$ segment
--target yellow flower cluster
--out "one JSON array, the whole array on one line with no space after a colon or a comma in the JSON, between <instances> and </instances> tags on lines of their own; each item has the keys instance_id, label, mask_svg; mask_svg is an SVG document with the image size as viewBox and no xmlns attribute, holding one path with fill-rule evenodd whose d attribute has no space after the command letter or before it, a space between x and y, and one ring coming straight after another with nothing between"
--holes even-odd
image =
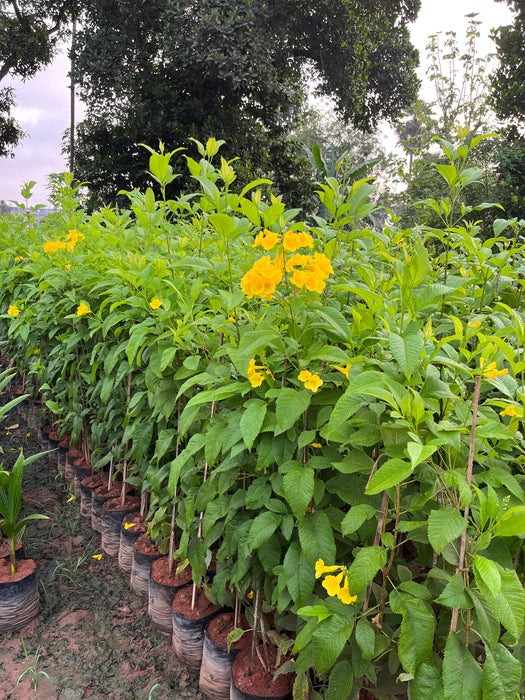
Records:
<instances>
[{"instance_id":1,"label":"yellow flower cluster","mask_svg":"<svg viewBox=\"0 0 525 700\"><path fill-rule=\"evenodd\" d=\"M256 247L261 246L267 251L271 250L274 246L280 243L280 236L276 233L265 229L258 234L252 246L252 247Z\"/></svg>"},{"instance_id":2,"label":"yellow flower cluster","mask_svg":"<svg viewBox=\"0 0 525 700\"><path fill-rule=\"evenodd\" d=\"M78 306L77 311L77 316L81 317L82 316L90 313L91 311L89 307L84 303L83 302Z\"/></svg>"},{"instance_id":3,"label":"yellow flower cluster","mask_svg":"<svg viewBox=\"0 0 525 700\"><path fill-rule=\"evenodd\" d=\"M15 305L10 305L7 312L10 316L16 317L20 312L19 308Z\"/></svg>"},{"instance_id":4,"label":"yellow flower cluster","mask_svg":"<svg viewBox=\"0 0 525 700\"><path fill-rule=\"evenodd\" d=\"M322 584L328 594L332 597L337 597L345 604L352 604L357 599L357 595L352 596L349 591L348 572L346 567L335 565L325 565L323 560L319 559L316 563L315 568L315 577L318 578L328 573L332 575L326 576ZM331 574L335 571L340 571L336 576Z\"/></svg>"},{"instance_id":5,"label":"yellow flower cluster","mask_svg":"<svg viewBox=\"0 0 525 700\"><path fill-rule=\"evenodd\" d=\"M315 393L323 383L323 381L318 375L307 370L304 370L299 373L298 378L304 385L308 389Z\"/></svg>"},{"instance_id":6,"label":"yellow flower cluster","mask_svg":"<svg viewBox=\"0 0 525 700\"><path fill-rule=\"evenodd\" d=\"M285 233L283 239L283 247L285 251L293 252L302 247L313 248L313 239L311 235L305 232L299 232L297 233L290 230Z\"/></svg>"},{"instance_id":7,"label":"yellow flower cluster","mask_svg":"<svg viewBox=\"0 0 525 700\"><path fill-rule=\"evenodd\" d=\"M315 253L314 256L297 254L293 255L286 263L286 268L287 272L293 272L290 278L291 283L300 288L305 286L308 291L322 292L326 285L325 280L333 273L333 269L329 259L323 254ZM301 267L303 269L295 269Z\"/></svg>"},{"instance_id":8,"label":"yellow flower cluster","mask_svg":"<svg viewBox=\"0 0 525 700\"><path fill-rule=\"evenodd\" d=\"M480 367L483 371L483 377L489 379L493 379L499 376L503 376L509 373L507 369L498 370L495 362L491 362L484 370L484 358L480 358Z\"/></svg>"},{"instance_id":9,"label":"yellow flower cluster","mask_svg":"<svg viewBox=\"0 0 525 700\"><path fill-rule=\"evenodd\" d=\"M263 373L256 371L262 369L266 369L262 366L256 365L255 359L250 359L247 374L248 379L253 387L259 387L263 381L264 377Z\"/></svg>"},{"instance_id":10,"label":"yellow flower cluster","mask_svg":"<svg viewBox=\"0 0 525 700\"><path fill-rule=\"evenodd\" d=\"M84 235L80 233L75 230L69 230L65 241L48 241L44 244L43 248L45 253L51 253L56 252L60 250L74 250L76 244L84 238Z\"/></svg>"},{"instance_id":11,"label":"yellow flower cluster","mask_svg":"<svg viewBox=\"0 0 525 700\"><path fill-rule=\"evenodd\" d=\"M269 256L264 256L255 262L250 270L244 276L241 281L241 288L244 294L250 299L256 295L266 300L272 299L277 286L280 282L282 278L282 261L277 255L273 262Z\"/></svg>"},{"instance_id":12,"label":"yellow flower cluster","mask_svg":"<svg viewBox=\"0 0 525 700\"><path fill-rule=\"evenodd\" d=\"M500 415L503 416L517 417L521 418L523 416L522 411L518 409L516 405L508 405L505 409L500 412Z\"/></svg>"},{"instance_id":13,"label":"yellow flower cluster","mask_svg":"<svg viewBox=\"0 0 525 700\"><path fill-rule=\"evenodd\" d=\"M150 303L150 307L155 310L162 306L162 301L157 298L154 298Z\"/></svg>"},{"instance_id":14,"label":"yellow flower cluster","mask_svg":"<svg viewBox=\"0 0 525 700\"><path fill-rule=\"evenodd\" d=\"M19 262L23 260L23 256L16 256L14 259L15 262Z\"/></svg>"}]
</instances>

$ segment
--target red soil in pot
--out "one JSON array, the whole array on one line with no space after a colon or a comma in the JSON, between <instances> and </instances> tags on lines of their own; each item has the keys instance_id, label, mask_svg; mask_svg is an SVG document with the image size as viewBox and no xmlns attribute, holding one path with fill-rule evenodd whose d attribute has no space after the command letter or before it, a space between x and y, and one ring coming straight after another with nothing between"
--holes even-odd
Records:
<instances>
[{"instance_id":1,"label":"red soil in pot","mask_svg":"<svg viewBox=\"0 0 525 700\"><path fill-rule=\"evenodd\" d=\"M140 553L145 554L159 555L160 553L158 546L155 542L145 535L140 535L134 544L134 546Z\"/></svg>"},{"instance_id":2,"label":"red soil in pot","mask_svg":"<svg viewBox=\"0 0 525 700\"><path fill-rule=\"evenodd\" d=\"M128 496L125 500L124 504L122 504L121 499L115 497L110 499L106 501L102 504L102 509L108 511L117 511L126 510L130 508L138 508L140 505L140 499L132 496Z\"/></svg>"},{"instance_id":3,"label":"red soil in pot","mask_svg":"<svg viewBox=\"0 0 525 700\"><path fill-rule=\"evenodd\" d=\"M99 475L95 474L95 475L84 477L81 482L80 482L82 486L93 489L101 484L101 481Z\"/></svg>"},{"instance_id":4,"label":"red soil in pot","mask_svg":"<svg viewBox=\"0 0 525 700\"><path fill-rule=\"evenodd\" d=\"M24 559L16 561L16 570L15 575L11 574L11 570L9 560L3 559L0 562L0 583L15 582L20 581L36 571L36 563L31 559Z\"/></svg>"},{"instance_id":5,"label":"red soil in pot","mask_svg":"<svg viewBox=\"0 0 525 700\"><path fill-rule=\"evenodd\" d=\"M104 497L115 498L121 495L121 484L113 484L109 490L107 488L107 484L103 484L95 489L94 492L95 496L100 497Z\"/></svg>"},{"instance_id":6,"label":"red soil in pot","mask_svg":"<svg viewBox=\"0 0 525 700\"><path fill-rule=\"evenodd\" d=\"M178 591L175 596L172 606L173 610L185 618L197 620L207 616L221 609L210 602L202 589L197 590L195 608L191 609L192 596L193 586L188 586Z\"/></svg>"},{"instance_id":7,"label":"red soil in pot","mask_svg":"<svg viewBox=\"0 0 525 700\"><path fill-rule=\"evenodd\" d=\"M234 628L234 613L224 613L217 616L210 621L206 627L206 631L209 639L217 645L227 649L227 639L228 635ZM249 648L251 644L251 634L244 634L242 638L231 645L230 650L240 650ZM239 626L241 629L250 630L249 625L244 615L240 615Z\"/></svg>"},{"instance_id":8,"label":"red soil in pot","mask_svg":"<svg viewBox=\"0 0 525 700\"><path fill-rule=\"evenodd\" d=\"M134 513L130 513L125 515L123 519L123 524L129 524L134 523L134 528L128 528L134 532L145 533L147 530L147 525L143 516L138 515Z\"/></svg>"},{"instance_id":9,"label":"red soil in pot","mask_svg":"<svg viewBox=\"0 0 525 700\"><path fill-rule=\"evenodd\" d=\"M169 557L161 557L152 562L150 576L157 584L165 586L172 586L177 587L186 584L192 580L192 571L189 565L184 568L179 574L176 574L177 567L180 562L174 562L173 568L171 576L169 574Z\"/></svg>"},{"instance_id":10,"label":"red soil in pot","mask_svg":"<svg viewBox=\"0 0 525 700\"><path fill-rule=\"evenodd\" d=\"M277 651L274 647L267 646L268 655L270 663L270 673L266 672L262 667L257 655L255 657L254 672L250 675L251 654L249 649L243 651L237 656L232 665L232 676L235 686L246 694L273 697L282 697L292 693L295 677L294 673L281 674L273 681ZM261 644L259 648L262 658L265 658L264 651Z\"/></svg>"}]
</instances>

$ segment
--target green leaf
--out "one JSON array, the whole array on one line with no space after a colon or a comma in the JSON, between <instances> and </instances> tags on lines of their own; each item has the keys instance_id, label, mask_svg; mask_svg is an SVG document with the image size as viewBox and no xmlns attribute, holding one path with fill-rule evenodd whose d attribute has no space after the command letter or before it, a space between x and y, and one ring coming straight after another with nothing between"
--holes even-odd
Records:
<instances>
[{"instance_id":1,"label":"green leaf","mask_svg":"<svg viewBox=\"0 0 525 700\"><path fill-rule=\"evenodd\" d=\"M350 593L354 595L365 589L375 576L379 570L386 564L387 556L387 550L381 547L374 546L366 547L359 550L348 570L348 579L350 583Z\"/></svg>"},{"instance_id":2,"label":"green leaf","mask_svg":"<svg viewBox=\"0 0 525 700\"><path fill-rule=\"evenodd\" d=\"M501 576L498 567L496 563L478 554L477 554L474 559L473 567L476 580L479 589L484 593L484 586L488 589L493 596L497 596L501 589Z\"/></svg>"},{"instance_id":3,"label":"green leaf","mask_svg":"<svg viewBox=\"0 0 525 700\"><path fill-rule=\"evenodd\" d=\"M395 458L387 461L376 471L365 491L366 495L374 495L395 485L407 479L412 474L412 464L403 459Z\"/></svg>"},{"instance_id":4,"label":"green leaf","mask_svg":"<svg viewBox=\"0 0 525 700\"><path fill-rule=\"evenodd\" d=\"M422 334L413 334L403 337L395 333L389 333L389 344L390 350L399 367L407 379L410 377L419 363L424 344L424 339Z\"/></svg>"},{"instance_id":5,"label":"green leaf","mask_svg":"<svg viewBox=\"0 0 525 700\"><path fill-rule=\"evenodd\" d=\"M314 493L315 477L315 472L311 467L301 466L295 466L283 477L283 488L285 497L294 515L298 521L302 520Z\"/></svg>"},{"instance_id":6,"label":"green leaf","mask_svg":"<svg viewBox=\"0 0 525 700\"><path fill-rule=\"evenodd\" d=\"M448 506L438 510L432 510L428 519L428 534L430 543L436 553L440 554L445 546L457 538L463 533L467 526L467 522L458 511Z\"/></svg>"},{"instance_id":7,"label":"green leaf","mask_svg":"<svg viewBox=\"0 0 525 700\"><path fill-rule=\"evenodd\" d=\"M313 633L313 638L312 642L313 650L313 657L316 670L319 674L323 673L330 669L335 663L343 650L352 627L351 625L345 625L339 616L333 615L333 616L318 623L317 627Z\"/></svg>"},{"instance_id":8,"label":"green leaf","mask_svg":"<svg viewBox=\"0 0 525 700\"><path fill-rule=\"evenodd\" d=\"M168 485L167 489L170 496L173 497L175 489L177 485L181 470L190 458L199 450L204 446L205 440L205 436L199 433L192 436L188 442L187 446L182 451L171 463Z\"/></svg>"},{"instance_id":9,"label":"green leaf","mask_svg":"<svg viewBox=\"0 0 525 700\"><path fill-rule=\"evenodd\" d=\"M311 566L314 567L316 562L319 558L323 559L326 563L335 562L336 548L331 524L326 514L322 511L316 511L312 513L307 513L302 521L298 524L299 538L302 550Z\"/></svg>"},{"instance_id":10,"label":"green leaf","mask_svg":"<svg viewBox=\"0 0 525 700\"><path fill-rule=\"evenodd\" d=\"M473 604L469 594L466 589L463 574L459 573L454 574L440 595L435 602L439 604L444 605L451 608L468 609L472 608Z\"/></svg>"},{"instance_id":11,"label":"green leaf","mask_svg":"<svg viewBox=\"0 0 525 700\"><path fill-rule=\"evenodd\" d=\"M351 662L344 659L336 663L330 674L327 693L326 694L326 700L345 700L350 696L353 686L354 675Z\"/></svg>"},{"instance_id":12,"label":"green leaf","mask_svg":"<svg viewBox=\"0 0 525 700\"><path fill-rule=\"evenodd\" d=\"M286 586L295 604L300 607L304 605L314 590L315 582L315 574L313 566L309 563L300 548L299 542L293 541L287 551L283 563L283 567Z\"/></svg>"},{"instance_id":13,"label":"green leaf","mask_svg":"<svg viewBox=\"0 0 525 700\"><path fill-rule=\"evenodd\" d=\"M492 647L496 644L500 636L501 627L498 621L491 609L488 600L477 591L470 588L469 594L474 604L475 614L473 627L478 630L484 640Z\"/></svg>"},{"instance_id":14,"label":"green leaf","mask_svg":"<svg viewBox=\"0 0 525 700\"><path fill-rule=\"evenodd\" d=\"M375 641L376 635L374 629L366 618L360 618L356 624L355 633L356 641L362 654L364 659L372 659L375 654Z\"/></svg>"},{"instance_id":15,"label":"green leaf","mask_svg":"<svg viewBox=\"0 0 525 700\"><path fill-rule=\"evenodd\" d=\"M441 667L422 662L418 667L414 676L414 680L409 683L410 693L409 697L415 700L443 700L444 698Z\"/></svg>"},{"instance_id":16,"label":"green leaf","mask_svg":"<svg viewBox=\"0 0 525 700\"><path fill-rule=\"evenodd\" d=\"M409 442L407 445L407 451L411 461L412 467L413 469L420 463L426 460L438 449L438 445L422 445L421 443L413 442Z\"/></svg>"},{"instance_id":17,"label":"green leaf","mask_svg":"<svg viewBox=\"0 0 525 700\"><path fill-rule=\"evenodd\" d=\"M431 608L423 601L412 597L405 605L398 646L398 655L405 671L414 675L418 666L430 656L432 651L436 621Z\"/></svg>"},{"instance_id":18,"label":"green leaf","mask_svg":"<svg viewBox=\"0 0 525 700\"><path fill-rule=\"evenodd\" d=\"M329 609L322 605L313 605L311 606L305 606L298 609L297 614L301 616L313 617L317 617L319 621L320 621L329 617L333 614Z\"/></svg>"},{"instance_id":19,"label":"green leaf","mask_svg":"<svg viewBox=\"0 0 525 700\"><path fill-rule=\"evenodd\" d=\"M499 643L492 650L485 644L486 659L483 668L483 700L514 700L517 696L520 684L521 676L521 665L518 659L514 657L506 647Z\"/></svg>"},{"instance_id":20,"label":"green leaf","mask_svg":"<svg viewBox=\"0 0 525 700\"><path fill-rule=\"evenodd\" d=\"M459 640L455 633L450 633L447 640L444 654L443 667L443 683L445 700L482 700L482 683L483 677L482 670L469 651Z\"/></svg>"},{"instance_id":21,"label":"green leaf","mask_svg":"<svg viewBox=\"0 0 525 700\"><path fill-rule=\"evenodd\" d=\"M523 588L515 571L507 569L500 570L501 582L501 590L497 596L493 599L488 600L489 605L496 618L500 621L515 638L519 639L523 630L525 613L525 598L523 594Z\"/></svg>"},{"instance_id":22,"label":"green leaf","mask_svg":"<svg viewBox=\"0 0 525 700\"><path fill-rule=\"evenodd\" d=\"M513 536L525 536L525 506L519 505L508 509L499 519L496 525L495 535L504 537Z\"/></svg>"},{"instance_id":23,"label":"green leaf","mask_svg":"<svg viewBox=\"0 0 525 700\"><path fill-rule=\"evenodd\" d=\"M244 411L241 418L239 426L242 438L248 450L251 450L254 442L259 434L263 424L267 409L267 403L260 399L252 399L246 402Z\"/></svg>"},{"instance_id":24,"label":"green leaf","mask_svg":"<svg viewBox=\"0 0 525 700\"><path fill-rule=\"evenodd\" d=\"M304 672L297 675L294 682L293 689L293 700L308 700L309 692L309 681L307 676Z\"/></svg>"},{"instance_id":25,"label":"green leaf","mask_svg":"<svg viewBox=\"0 0 525 700\"><path fill-rule=\"evenodd\" d=\"M263 511L254 520L251 525L248 537L248 545L249 551L255 550L269 539L278 527L281 521L281 515L268 511Z\"/></svg>"},{"instance_id":26,"label":"green leaf","mask_svg":"<svg viewBox=\"0 0 525 700\"><path fill-rule=\"evenodd\" d=\"M376 511L373 507L367 504L358 504L358 505L351 507L349 512L345 516L341 524L341 530L343 535L345 536L354 532L367 520L374 516Z\"/></svg>"},{"instance_id":27,"label":"green leaf","mask_svg":"<svg viewBox=\"0 0 525 700\"><path fill-rule=\"evenodd\" d=\"M304 413L311 401L312 393L307 390L300 391L292 388L282 388L279 392L276 402L276 418L278 429L275 434L279 434L286 431L293 426L296 422Z\"/></svg>"}]
</instances>

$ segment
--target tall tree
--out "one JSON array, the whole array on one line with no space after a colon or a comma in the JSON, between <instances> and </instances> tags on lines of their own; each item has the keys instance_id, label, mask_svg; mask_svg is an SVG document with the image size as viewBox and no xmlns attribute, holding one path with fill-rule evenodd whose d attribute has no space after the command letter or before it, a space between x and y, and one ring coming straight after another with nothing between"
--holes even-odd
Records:
<instances>
[{"instance_id":1,"label":"tall tree","mask_svg":"<svg viewBox=\"0 0 525 700\"><path fill-rule=\"evenodd\" d=\"M502 26L496 31L493 37L496 43L499 61L499 65L492 78L492 104L497 114L503 119L510 120L517 124L522 123L525 113L525 3L521 0L499 0L506 1L516 14L512 25Z\"/></svg>"},{"instance_id":2,"label":"tall tree","mask_svg":"<svg viewBox=\"0 0 525 700\"><path fill-rule=\"evenodd\" d=\"M191 136L203 139L211 135L227 140L227 155L238 155L248 174L273 175L281 189L301 192L302 167L298 159L299 147L289 135L304 95L305 71L318 77L319 91L334 96L341 116L361 129L372 129L380 118L393 118L415 98L417 53L409 41L407 23L415 19L421 0L232 0L142 0L135 3L94 0L86 7L77 39L76 79L89 116L78 128L76 174L105 200L112 200L119 189L143 185L147 155L135 144L143 142L153 145L161 138L169 147L183 143Z\"/></svg>"},{"instance_id":3,"label":"tall tree","mask_svg":"<svg viewBox=\"0 0 525 700\"><path fill-rule=\"evenodd\" d=\"M72 8L77 0L0 0L0 82L10 75L19 77L25 80L31 78L41 69L50 63ZM10 113L15 104L15 96L12 87L0 88L0 156L12 155L14 149L24 134Z\"/></svg>"}]
</instances>

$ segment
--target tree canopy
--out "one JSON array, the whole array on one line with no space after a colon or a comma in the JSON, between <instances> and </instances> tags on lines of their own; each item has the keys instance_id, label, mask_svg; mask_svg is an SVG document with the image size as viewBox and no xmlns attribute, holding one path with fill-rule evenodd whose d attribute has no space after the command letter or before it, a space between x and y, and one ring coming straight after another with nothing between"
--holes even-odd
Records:
<instances>
[{"instance_id":1,"label":"tree canopy","mask_svg":"<svg viewBox=\"0 0 525 700\"><path fill-rule=\"evenodd\" d=\"M27 79L31 78L41 69L51 62L58 41L61 36L64 26L75 4L75 0L0 0L0 82L9 75ZM11 87L0 88L0 156L9 156L24 134L10 113L15 103L15 96Z\"/></svg>"},{"instance_id":2,"label":"tree canopy","mask_svg":"<svg viewBox=\"0 0 525 700\"><path fill-rule=\"evenodd\" d=\"M190 137L205 139L210 135L226 140L230 154L239 155L250 175L264 174L274 178L279 188L300 193L303 174L298 148L289 134L304 98L307 77L315 76L320 92L334 96L340 115L360 129L371 130L381 118L393 119L415 99L418 82L414 71L419 56L409 41L407 24L415 19L421 0L278 0L144 0L131 4L94 0L84 8L75 51L75 76L82 99L86 102L88 117L79 125L76 157L78 178L89 181L103 200L113 200L119 189L142 185L148 154L136 145L141 142L155 145L160 138L169 147L181 145Z\"/></svg>"},{"instance_id":3,"label":"tree canopy","mask_svg":"<svg viewBox=\"0 0 525 700\"><path fill-rule=\"evenodd\" d=\"M506 0L507 4L516 12L513 25L502 26L495 32L494 39L496 43L500 63L493 77L492 84L492 104L499 117L518 123L523 120L525 113L525 6L522 0Z\"/></svg>"}]
</instances>

